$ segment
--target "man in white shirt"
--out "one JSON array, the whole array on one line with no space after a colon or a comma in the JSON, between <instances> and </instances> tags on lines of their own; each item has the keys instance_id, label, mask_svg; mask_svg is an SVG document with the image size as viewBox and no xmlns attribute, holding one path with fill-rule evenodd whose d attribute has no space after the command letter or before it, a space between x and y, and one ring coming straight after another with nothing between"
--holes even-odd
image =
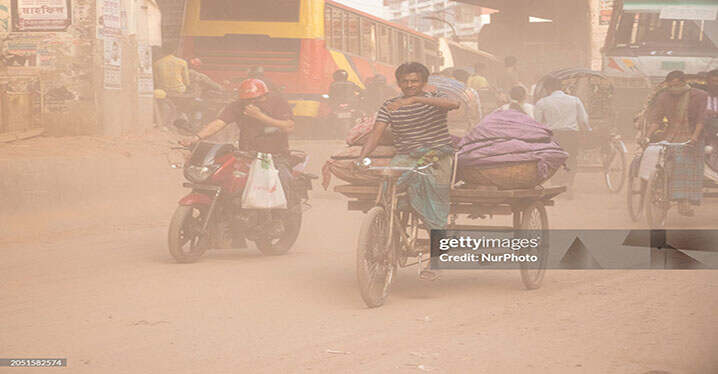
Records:
<instances>
[{"instance_id":1,"label":"man in white shirt","mask_svg":"<svg viewBox=\"0 0 718 374\"><path fill-rule=\"evenodd\" d=\"M535 119L545 124L553 131L555 139L559 144L569 155L566 163L569 170L566 176L565 184L569 188L567 196L572 199L572 187L576 169L576 159L579 148L579 131L583 129L590 131L588 115L583 104L579 98L562 92L562 84L560 80L550 76L544 84L550 95L539 100L536 104L534 110Z\"/></svg>"},{"instance_id":2,"label":"man in white shirt","mask_svg":"<svg viewBox=\"0 0 718 374\"><path fill-rule=\"evenodd\" d=\"M708 98L706 118L709 121L718 119L718 69L708 72L707 83Z\"/></svg>"}]
</instances>

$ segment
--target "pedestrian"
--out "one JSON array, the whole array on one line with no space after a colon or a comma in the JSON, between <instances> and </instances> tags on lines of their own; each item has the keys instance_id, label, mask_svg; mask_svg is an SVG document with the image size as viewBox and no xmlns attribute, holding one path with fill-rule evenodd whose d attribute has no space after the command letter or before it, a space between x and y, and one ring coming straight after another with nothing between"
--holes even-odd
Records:
<instances>
[{"instance_id":1,"label":"pedestrian","mask_svg":"<svg viewBox=\"0 0 718 374\"><path fill-rule=\"evenodd\" d=\"M189 60L190 69L189 70L190 83L186 90L194 97L199 98L205 97L205 91L214 91L221 92L225 89L221 85L213 80L208 76L200 71L202 67L202 60L196 57Z\"/></svg>"},{"instance_id":2,"label":"pedestrian","mask_svg":"<svg viewBox=\"0 0 718 374\"><path fill-rule=\"evenodd\" d=\"M153 66L154 68L155 84L156 88L164 90L170 97L184 94L190 84L189 70L187 62L183 59L176 56L174 49L165 49L165 56L156 61Z\"/></svg>"},{"instance_id":3,"label":"pedestrian","mask_svg":"<svg viewBox=\"0 0 718 374\"><path fill-rule=\"evenodd\" d=\"M706 117L708 121L718 121L718 68L709 72L707 78L707 87L708 97L707 110Z\"/></svg>"},{"instance_id":4,"label":"pedestrian","mask_svg":"<svg viewBox=\"0 0 718 374\"><path fill-rule=\"evenodd\" d=\"M558 78L548 77L543 85L550 94L537 102L534 109L534 115L536 120L547 125L553 131L554 137L559 144L569 155L566 164L568 169L564 180L559 176L558 180L565 183L568 188L567 195L568 200L573 198L573 183L575 178L577 163L577 155L579 151L580 130L591 131L588 115L583 104L579 98L562 92L562 83Z\"/></svg>"},{"instance_id":5,"label":"pedestrian","mask_svg":"<svg viewBox=\"0 0 718 374\"><path fill-rule=\"evenodd\" d=\"M477 62L474 67L475 73L469 78L467 82L468 86L472 88L478 92L481 90L490 88L490 85L487 79L485 73L486 67L485 63Z\"/></svg>"},{"instance_id":6,"label":"pedestrian","mask_svg":"<svg viewBox=\"0 0 718 374\"><path fill-rule=\"evenodd\" d=\"M669 174L669 196L671 200L679 202L679 214L686 216L694 216L694 211L691 205L700 205L702 198L702 194L704 174L704 154L703 147L704 141L702 134L706 118L708 95L705 91L691 87L686 81L685 73L681 71L672 71L666 77L665 82L666 88L659 93L648 112L649 125L647 133L649 139L659 128L665 117L668 121L667 126L661 137L666 141L673 143L689 142L689 146L671 147L668 151L672 153L674 169Z\"/></svg>"},{"instance_id":7,"label":"pedestrian","mask_svg":"<svg viewBox=\"0 0 718 374\"><path fill-rule=\"evenodd\" d=\"M525 88L521 86L514 86L510 92L510 102L500 107L500 110L515 110L523 113L528 115L533 119L535 119L534 112L534 106L526 102L527 97L527 93Z\"/></svg>"},{"instance_id":8,"label":"pedestrian","mask_svg":"<svg viewBox=\"0 0 718 374\"><path fill-rule=\"evenodd\" d=\"M504 69L497 79L497 88L500 100L504 102L508 102L509 92L515 86L519 85L523 86L520 81L519 73L517 67L518 59L514 56L507 56L504 60Z\"/></svg>"}]
</instances>

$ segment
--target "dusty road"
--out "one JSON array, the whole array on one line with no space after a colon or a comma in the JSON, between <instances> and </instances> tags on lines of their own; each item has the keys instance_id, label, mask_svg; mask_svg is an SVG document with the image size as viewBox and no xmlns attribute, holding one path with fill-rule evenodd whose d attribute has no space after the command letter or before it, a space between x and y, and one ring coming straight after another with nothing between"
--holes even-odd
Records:
<instances>
[{"instance_id":1,"label":"dusty road","mask_svg":"<svg viewBox=\"0 0 718 374\"><path fill-rule=\"evenodd\" d=\"M173 263L166 249L166 224L173 207L169 204L156 221L2 244L0 270L0 357L68 357L69 367L58 372L85 373L159 373L412 372L621 373L718 373L718 271L549 271L541 290L524 291L517 271L445 271L441 280L431 283L419 282L412 268L401 270L385 307L367 310L358 294L355 278L355 242L362 214L346 212L344 198L320 191L315 195L298 242L288 256L262 257L256 249L210 251L196 264L182 265ZM628 227L622 195L603 194L598 174L578 176L583 190L573 201L560 201L548 212L553 227ZM715 203L703 207L689 223L716 222ZM43 372L47 369L0 369L0 372Z\"/></svg>"}]
</instances>

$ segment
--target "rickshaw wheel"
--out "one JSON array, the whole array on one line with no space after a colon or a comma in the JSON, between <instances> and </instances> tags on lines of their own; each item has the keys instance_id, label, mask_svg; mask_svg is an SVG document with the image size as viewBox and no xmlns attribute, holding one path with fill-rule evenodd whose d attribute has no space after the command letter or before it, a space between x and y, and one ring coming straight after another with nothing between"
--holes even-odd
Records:
<instances>
[{"instance_id":1,"label":"rickshaw wheel","mask_svg":"<svg viewBox=\"0 0 718 374\"><path fill-rule=\"evenodd\" d=\"M603 162L605 182L610 192L619 193L622 188L626 178L626 163L625 154L620 140L612 140L606 148Z\"/></svg>"},{"instance_id":2,"label":"rickshaw wheel","mask_svg":"<svg viewBox=\"0 0 718 374\"><path fill-rule=\"evenodd\" d=\"M383 207L373 207L367 214L363 221L360 231L357 250L357 278L362 298L367 306L373 308L383 305L387 296L396 266L393 254L386 246L389 227L388 216Z\"/></svg>"},{"instance_id":3,"label":"rickshaw wheel","mask_svg":"<svg viewBox=\"0 0 718 374\"><path fill-rule=\"evenodd\" d=\"M641 156L636 156L631 162L628 175L627 196L627 205L630 217L635 223L639 220L643 212L646 193L646 182L639 177L639 172Z\"/></svg>"},{"instance_id":4,"label":"rickshaw wheel","mask_svg":"<svg viewBox=\"0 0 718 374\"><path fill-rule=\"evenodd\" d=\"M538 248L533 248L525 249L520 251L520 255L534 255L538 257L538 261L534 263L522 262L520 264L521 277L525 287L528 289L535 289L539 288L544 277L548 261L549 244L548 218L544 204L540 202L534 202L524 209L521 215L521 234L530 237L540 236L540 244Z\"/></svg>"},{"instance_id":5,"label":"rickshaw wheel","mask_svg":"<svg viewBox=\"0 0 718 374\"><path fill-rule=\"evenodd\" d=\"M660 170L656 170L651 176L648 181L646 190L645 207L648 226L654 228L659 228L665 226L669 208L670 208L670 201L667 200L667 191L664 191L665 181L666 177L664 172Z\"/></svg>"}]
</instances>

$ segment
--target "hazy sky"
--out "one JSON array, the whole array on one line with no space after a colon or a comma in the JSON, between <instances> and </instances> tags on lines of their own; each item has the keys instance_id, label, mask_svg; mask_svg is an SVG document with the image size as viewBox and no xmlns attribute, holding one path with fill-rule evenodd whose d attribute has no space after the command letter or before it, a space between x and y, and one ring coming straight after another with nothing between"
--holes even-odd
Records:
<instances>
[{"instance_id":1,"label":"hazy sky","mask_svg":"<svg viewBox=\"0 0 718 374\"><path fill-rule=\"evenodd\" d=\"M335 0L338 2L346 5L350 7L355 8L379 17L384 18L382 0Z\"/></svg>"}]
</instances>

